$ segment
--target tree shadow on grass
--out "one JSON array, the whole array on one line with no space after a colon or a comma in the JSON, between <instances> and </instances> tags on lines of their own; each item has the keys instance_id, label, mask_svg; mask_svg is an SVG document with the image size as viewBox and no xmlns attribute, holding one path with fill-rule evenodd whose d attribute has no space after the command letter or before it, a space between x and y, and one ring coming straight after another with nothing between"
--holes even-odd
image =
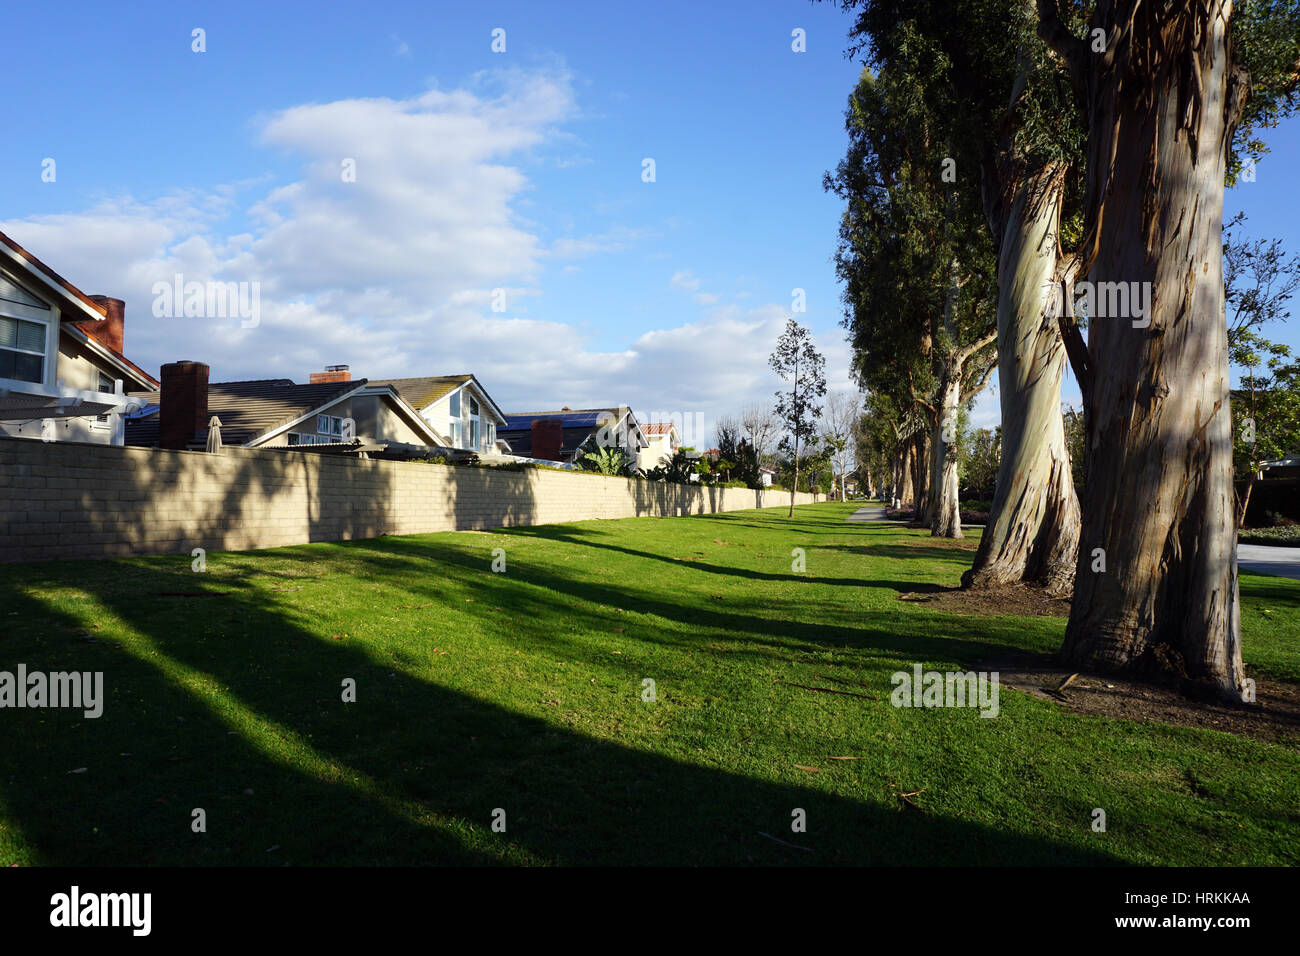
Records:
<instances>
[{"instance_id":1,"label":"tree shadow on grass","mask_svg":"<svg viewBox=\"0 0 1300 956\"><path fill-rule=\"evenodd\" d=\"M1239 577L1239 588L1242 597L1300 605L1300 583L1281 577L1243 572Z\"/></svg>"},{"instance_id":2,"label":"tree shadow on grass","mask_svg":"<svg viewBox=\"0 0 1300 956\"><path fill-rule=\"evenodd\" d=\"M902 545L894 544L877 544L873 545L825 545L825 550L839 551L849 554L895 560L922 561L939 561L968 563L973 559L974 549L951 546Z\"/></svg>"},{"instance_id":3,"label":"tree shadow on grass","mask_svg":"<svg viewBox=\"0 0 1300 956\"><path fill-rule=\"evenodd\" d=\"M873 626L849 603L837 611L819 604L795 605L782 598L770 608L784 617L757 615L748 596L735 603L722 594L707 604L690 603L651 580L634 584L515 560L508 575L487 574L484 555L461 539L416 537L344 543L338 546L362 563L371 577L399 580L424 601L443 605L459 599L451 593L451 577L426 573L431 565L442 564L464 569L481 606L508 608L523 621L567 620L593 631L609 630L618 611L652 615L683 626L670 632L659 628L632 628L628 632L660 645L675 645L686 651L698 648L703 630L728 639L739 636L742 648L733 654L754 657L790 656L834 648L862 650L890 660L962 661L1024 649L1024 628L1014 620L980 622L979 636L957 637L971 622L957 615L930 616L931 628L904 626L892 613L878 612L883 626ZM547 628L539 638L549 650L575 662L590 659L582 639ZM833 579L828 583L892 588L911 591L946 588L912 582L861 582ZM583 608L574 608L574 597L585 603ZM833 623L836 612L845 623Z\"/></svg>"},{"instance_id":4,"label":"tree shadow on grass","mask_svg":"<svg viewBox=\"0 0 1300 956\"><path fill-rule=\"evenodd\" d=\"M0 769L5 804L37 862L64 865L158 863L247 864L456 864L518 860L572 864L926 864L1117 863L1112 856L955 819L893 810L887 802L857 801L808 785L759 780L582 735L415 676L375 656L375 646L332 640L296 624L294 609L236 578L210 577L197 587L192 576L146 560L113 574L122 566L69 564L7 576L0 588L4 605L19 618L3 643L6 659L48 669L104 670L108 700L103 718L88 721L67 712L12 711ZM130 629L122 648L77 639L88 611L107 609ZM208 810L208 833L190 833L190 810L199 805ZM338 696L342 678L356 680L358 703L344 706ZM809 834L790 833L792 809L807 811ZM507 833L488 830L494 808L506 810ZM168 598L180 580L206 597ZM814 850L804 853L775 843L760 831ZM74 588L81 594L75 611L59 596ZM630 692L627 707L646 706Z\"/></svg>"}]
</instances>

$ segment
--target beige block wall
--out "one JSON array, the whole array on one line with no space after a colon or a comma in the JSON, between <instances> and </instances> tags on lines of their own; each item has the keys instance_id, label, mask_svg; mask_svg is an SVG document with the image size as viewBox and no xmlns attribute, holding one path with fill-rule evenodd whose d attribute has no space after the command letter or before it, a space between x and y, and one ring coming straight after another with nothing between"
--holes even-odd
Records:
<instances>
[{"instance_id":1,"label":"beige block wall","mask_svg":"<svg viewBox=\"0 0 1300 956\"><path fill-rule=\"evenodd\" d=\"M671 516L789 505L789 493L661 484L618 478L544 470L511 471L417 463L357 460L267 449L227 448L220 454L0 438L0 561L28 561L188 552L197 547L213 551L265 548L320 541L639 516ZM815 499L801 492L795 503L808 503Z\"/></svg>"}]
</instances>

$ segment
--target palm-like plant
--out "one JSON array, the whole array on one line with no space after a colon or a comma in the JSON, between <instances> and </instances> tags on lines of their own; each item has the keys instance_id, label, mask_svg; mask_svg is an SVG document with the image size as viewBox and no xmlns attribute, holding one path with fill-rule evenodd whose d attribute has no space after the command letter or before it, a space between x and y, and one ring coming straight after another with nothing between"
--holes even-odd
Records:
<instances>
[{"instance_id":1,"label":"palm-like plant","mask_svg":"<svg viewBox=\"0 0 1300 956\"><path fill-rule=\"evenodd\" d=\"M583 453L580 457L580 461L589 469L605 475L620 475L625 474L630 463L628 456L620 449L612 447L604 447Z\"/></svg>"}]
</instances>

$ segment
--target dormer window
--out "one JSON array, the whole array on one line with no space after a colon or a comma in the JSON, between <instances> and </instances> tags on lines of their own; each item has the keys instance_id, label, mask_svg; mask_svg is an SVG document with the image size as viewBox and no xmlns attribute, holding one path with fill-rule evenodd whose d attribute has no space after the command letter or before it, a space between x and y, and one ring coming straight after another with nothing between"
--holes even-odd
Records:
<instances>
[{"instance_id":1,"label":"dormer window","mask_svg":"<svg viewBox=\"0 0 1300 956\"><path fill-rule=\"evenodd\" d=\"M0 378L37 383L43 382L45 378L46 344L46 326L42 323L0 316Z\"/></svg>"}]
</instances>

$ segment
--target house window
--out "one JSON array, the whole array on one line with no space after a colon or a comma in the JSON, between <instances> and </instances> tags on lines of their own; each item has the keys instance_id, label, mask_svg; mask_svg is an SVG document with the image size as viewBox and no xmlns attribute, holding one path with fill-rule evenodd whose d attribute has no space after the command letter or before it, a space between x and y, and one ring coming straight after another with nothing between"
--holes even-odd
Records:
<instances>
[{"instance_id":1,"label":"house window","mask_svg":"<svg viewBox=\"0 0 1300 956\"><path fill-rule=\"evenodd\" d=\"M98 375L98 386L97 390L102 393L115 393L115 389L114 380L110 378L105 374L101 372Z\"/></svg>"},{"instance_id":2,"label":"house window","mask_svg":"<svg viewBox=\"0 0 1300 956\"><path fill-rule=\"evenodd\" d=\"M479 419L480 411L479 401L471 395L469 398L469 410L470 414L469 427L470 440L468 447L476 450L480 450L480 423Z\"/></svg>"},{"instance_id":3,"label":"house window","mask_svg":"<svg viewBox=\"0 0 1300 956\"><path fill-rule=\"evenodd\" d=\"M460 391L453 393L449 401L449 414L452 419L458 419L461 415L461 400Z\"/></svg>"},{"instance_id":4,"label":"house window","mask_svg":"<svg viewBox=\"0 0 1300 956\"><path fill-rule=\"evenodd\" d=\"M39 383L45 380L45 354L46 328L45 324L0 316L0 378Z\"/></svg>"},{"instance_id":5,"label":"house window","mask_svg":"<svg viewBox=\"0 0 1300 956\"><path fill-rule=\"evenodd\" d=\"M457 419L453 419L451 423L451 433L450 437L452 447L461 448L461 422Z\"/></svg>"},{"instance_id":6,"label":"house window","mask_svg":"<svg viewBox=\"0 0 1300 956\"><path fill-rule=\"evenodd\" d=\"M322 444L342 442L343 438L343 423L345 419L341 417L321 414L317 418L317 433L318 441L312 443Z\"/></svg>"}]
</instances>

